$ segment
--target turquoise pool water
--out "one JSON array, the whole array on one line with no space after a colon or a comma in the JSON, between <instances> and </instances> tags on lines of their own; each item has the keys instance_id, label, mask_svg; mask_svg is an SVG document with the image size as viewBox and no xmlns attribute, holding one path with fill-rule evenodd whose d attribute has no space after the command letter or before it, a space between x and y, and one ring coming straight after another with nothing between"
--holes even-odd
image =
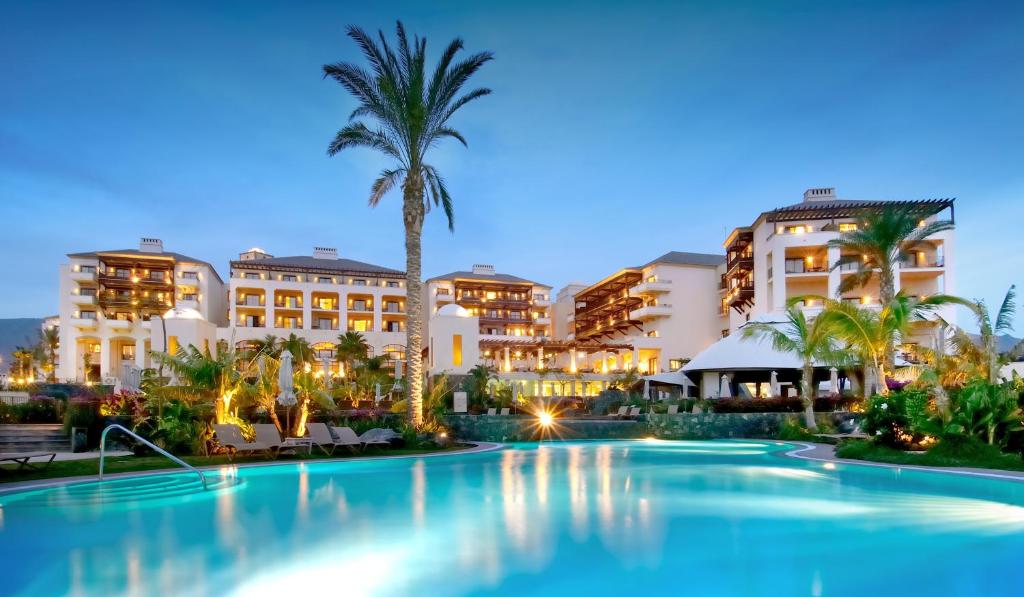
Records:
<instances>
[{"instance_id":1,"label":"turquoise pool water","mask_svg":"<svg viewBox=\"0 0 1024 597\"><path fill-rule=\"evenodd\" d=\"M199 492L188 475L169 475L0 496L0 559L4 564L0 594L88 594L451 595L476 594L627 595L631 594L876 595L1021 595L1024 585L1018 571L1024 558L1024 483L861 466L835 466L781 457L785 446L769 442L635 442L518 444L496 452L415 459L287 465L223 470L210 491Z\"/></svg>"}]
</instances>

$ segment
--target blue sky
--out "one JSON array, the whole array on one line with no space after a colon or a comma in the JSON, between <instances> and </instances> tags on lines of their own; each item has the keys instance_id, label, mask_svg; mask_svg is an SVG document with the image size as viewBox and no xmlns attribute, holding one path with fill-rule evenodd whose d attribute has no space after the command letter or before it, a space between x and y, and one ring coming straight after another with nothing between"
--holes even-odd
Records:
<instances>
[{"instance_id":1,"label":"blue sky","mask_svg":"<svg viewBox=\"0 0 1024 597\"><path fill-rule=\"evenodd\" d=\"M210 260L226 275L227 261L253 245L277 255L310 254L313 244L335 246L343 256L398 268L405 267L398 195L372 211L365 206L369 185L386 162L365 150L326 158L326 144L354 105L338 85L319 76L322 63L360 58L342 30L347 23L390 31L397 17L437 49L458 34L472 51L490 49L497 55L475 81L495 94L467 107L454 121L471 146L444 145L434 158L456 199L456 232L449 235L439 211L429 217L424 236L424 271L427 276L482 263L553 285L598 279L618 267L642 263L668 250L716 252L732 227L749 224L762 211L798 201L808 186L835 186L843 198L957 197L957 292L996 303L1010 284L1024 282L1021 194L1024 189L1024 40L1024 4L941 2L640 2L602 5L591 2L441 2L194 2L7 2L0 25L0 219L0 278L6 282L0 317L43 316L57 310L57 266L70 251L132 247L140 235L161 237L168 249Z\"/></svg>"}]
</instances>

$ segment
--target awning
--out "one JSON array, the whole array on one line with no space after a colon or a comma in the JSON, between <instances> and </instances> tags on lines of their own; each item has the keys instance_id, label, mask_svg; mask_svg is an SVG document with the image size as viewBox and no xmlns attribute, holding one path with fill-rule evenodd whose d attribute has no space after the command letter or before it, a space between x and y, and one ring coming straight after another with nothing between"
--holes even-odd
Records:
<instances>
[{"instance_id":1,"label":"awning","mask_svg":"<svg viewBox=\"0 0 1024 597\"><path fill-rule=\"evenodd\" d=\"M644 376L642 379L652 382L672 385L676 385L684 387L697 387L680 369L675 371L666 373L662 373Z\"/></svg>"}]
</instances>

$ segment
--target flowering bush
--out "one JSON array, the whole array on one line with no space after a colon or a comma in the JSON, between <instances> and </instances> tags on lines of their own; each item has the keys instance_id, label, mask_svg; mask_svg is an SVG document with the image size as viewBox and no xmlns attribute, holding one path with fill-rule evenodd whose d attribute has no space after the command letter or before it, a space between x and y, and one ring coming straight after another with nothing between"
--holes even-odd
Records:
<instances>
[{"instance_id":1,"label":"flowering bush","mask_svg":"<svg viewBox=\"0 0 1024 597\"><path fill-rule=\"evenodd\" d=\"M140 392L134 392L122 390L120 391L103 397L100 401L99 407L101 416L130 416L134 419L138 419L146 415L145 395Z\"/></svg>"},{"instance_id":2,"label":"flowering bush","mask_svg":"<svg viewBox=\"0 0 1024 597\"><path fill-rule=\"evenodd\" d=\"M931 420L934 414L934 405L928 393L922 390L903 389L884 395L875 395L870 398L864 411L863 428L866 433L874 437L876 442L893 448L906 449L912 446L927 442L928 432L931 428Z\"/></svg>"}]
</instances>

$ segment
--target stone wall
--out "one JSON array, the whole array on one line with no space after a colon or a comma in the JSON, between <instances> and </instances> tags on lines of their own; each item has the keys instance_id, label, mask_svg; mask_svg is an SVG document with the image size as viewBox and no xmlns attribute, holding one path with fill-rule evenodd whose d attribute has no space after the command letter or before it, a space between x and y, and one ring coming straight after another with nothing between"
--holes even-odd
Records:
<instances>
[{"instance_id":1,"label":"stone wall","mask_svg":"<svg viewBox=\"0 0 1024 597\"><path fill-rule=\"evenodd\" d=\"M646 415L635 421L587 419L565 419L556 421L552 433L542 429L534 417L449 415L446 420L454 436L460 439L497 442L528 441L551 438L570 439L638 439L652 436L663 439L773 438L786 421L802 423L802 413L709 413L705 414L656 414ZM819 413L816 418L820 426L836 427L840 422L856 417L848 413Z\"/></svg>"}]
</instances>

